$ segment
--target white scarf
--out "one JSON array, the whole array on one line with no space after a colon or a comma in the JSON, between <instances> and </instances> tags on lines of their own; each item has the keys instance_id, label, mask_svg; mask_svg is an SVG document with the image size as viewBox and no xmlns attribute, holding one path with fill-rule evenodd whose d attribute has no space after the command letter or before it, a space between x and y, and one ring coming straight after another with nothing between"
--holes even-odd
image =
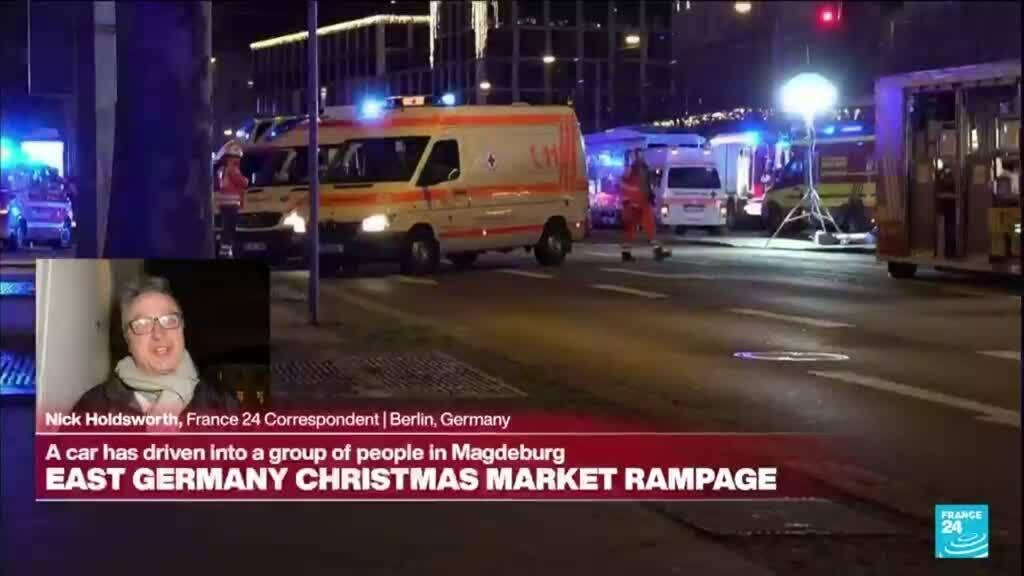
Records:
<instances>
[{"instance_id":1,"label":"white scarf","mask_svg":"<svg viewBox=\"0 0 1024 576\"><path fill-rule=\"evenodd\" d=\"M148 410L143 410L149 414L160 415L166 413L178 415L188 406L192 399L195 388L199 381L198 374L187 349L183 354L181 361L173 373L162 375L152 375L142 372L137 366L131 356L127 356L118 362L115 372L126 386L153 401Z\"/></svg>"}]
</instances>

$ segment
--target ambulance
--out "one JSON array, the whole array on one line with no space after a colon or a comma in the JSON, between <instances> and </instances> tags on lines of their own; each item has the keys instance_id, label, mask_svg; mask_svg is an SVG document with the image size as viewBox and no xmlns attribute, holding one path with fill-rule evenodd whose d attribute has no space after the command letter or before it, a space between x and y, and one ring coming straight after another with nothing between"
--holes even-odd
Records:
<instances>
[{"instance_id":1,"label":"ambulance","mask_svg":"<svg viewBox=\"0 0 1024 576\"><path fill-rule=\"evenodd\" d=\"M826 125L817 134L814 155L814 183L819 196L842 231L853 233L868 232L874 228L874 212L876 204L877 172L874 155L875 138L872 130L862 124L851 123L843 125ZM789 162L785 164L771 189L765 194L761 216L767 232L772 235L779 227L787 215L801 200L807 189L806 159L807 139L792 142ZM809 222L805 218L796 225L805 225ZM794 225L788 232L799 232Z\"/></svg>"},{"instance_id":2,"label":"ambulance","mask_svg":"<svg viewBox=\"0 0 1024 576\"><path fill-rule=\"evenodd\" d=\"M449 98L416 96L366 101L343 117L321 118L319 136L320 204L319 208L321 269L329 273L340 268L350 273L370 260L396 260L405 274L435 273L442 257L461 267L470 266L481 253L526 248L543 265L559 265L584 234L588 204L585 158L577 120L571 107L516 104L504 106L454 106ZM248 166L242 157L250 182L237 233L243 255L282 247L303 246L308 218L307 121L252 154Z\"/></svg>"},{"instance_id":3,"label":"ambulance","mask_svg":"<svg viewBox=\"0 0 1024 576\"><path fill-rule=\"evenodd\" d=\"M676 234L685 234L690 228L703 228L714 234L720 233L727 226L729 198L725 191L716 160L711 150L706 147L698 148L653 148L642 152L642 157L651 170L652 184L655 190L658 223L663 226L674 227Z\"/></svg>"}]
</instances>

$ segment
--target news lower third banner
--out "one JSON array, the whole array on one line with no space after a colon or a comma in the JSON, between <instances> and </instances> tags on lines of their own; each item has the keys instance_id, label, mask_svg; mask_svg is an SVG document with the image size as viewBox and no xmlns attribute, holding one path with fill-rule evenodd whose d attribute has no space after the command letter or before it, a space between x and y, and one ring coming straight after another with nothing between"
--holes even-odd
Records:
<instances>
[{"instance_id":1,"label":"news lower third banner","mask_svg":"<svg viewBox=\"0 0 1024 576\"><path fill-rule=\"evenodd\" d=\"M614 429L616 425L570 416L477 415L448 412L404 414L383 411L340 418L321 414L263 414L235 417L239 420L214 429L192 426L106 431L100 425L64 426L58 431L39 431L36 441L36 496L38 500L623 500L766 499L817 496L814 482L787 470L783 464L796 454L806 454L818 445L814 438L788 435L704 434ZM398 430L383 425L390 419L408 424ZM288 423L278 427L266 425L268 417ZM246 429L241 420L259 418Z\"/></svg>"}]
</instances>

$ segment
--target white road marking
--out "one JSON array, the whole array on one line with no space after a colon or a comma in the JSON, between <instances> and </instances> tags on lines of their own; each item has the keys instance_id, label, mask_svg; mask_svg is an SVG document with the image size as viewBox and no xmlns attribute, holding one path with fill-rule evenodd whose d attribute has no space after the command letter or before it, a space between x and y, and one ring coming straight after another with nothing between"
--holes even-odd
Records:
<instances>
[{"instance_id":1,"label":"white road marking","mask_svg":"<svg viewBox=\"0 0 1024 576\"><path fill-rule=\"evenodd\" d=\"M836 322L807 317L778 314L765 311L743 308L734 308L729 310L734 313L760 317L825 328L851 328L855 326L847 323Z\"/></svg>"},{"instance_id":2,"label":"white road marking","mask_svg":"<svg viewBox=\"0 0 1024 576\"><path fill-rule=\"evenodd\" d=\"M437 286L438 282L435 280L427 278L421 278L409 276L400 275L396 277L400 283L409 284L424 285Z\"/></svg>"},{"instance_id":3,"label":"white road marking","mask_svg":"<svg viewBox=\"0 0 1024 576\"><path fill-rule=\"evenodd\" d=\"M696 260L681 258L674 254L663 261L669 263L687 264L697 266L706 266L715 265L711 262L706 260ZM579 253L593 256L614 259L621 259L621 252L609 253L590 250L580 250ZM632 252L635 259L642 260L654 260L649 251L642 251L635 248Z\"/></svg>"},{"instance_id":4,"label":"white road marking","mask_svg":"<svg viewBox=\"0 0 1024 576\"><path fill-rule=\"evenodd\" d=\"M621 254L614 254L595 251L587 250L582 250L581 253L592 256L602 257L609 258L614 258L618 259L621 258Z\"/></svg>"},{"instance_id":5,"label":"white road marking","mask_svg":"<svg viewBox=\"0 0 1024 576\"><path fill-rule=\"evenodd\" d=\"M1017 428L1021 428L1021 416L1019 412L982 403L971 400L901 384L873 377L845 371L811 371L810 374L914 398L980 414L977 419L988 422Z\"/></svg>"},{"instance_id":6,"label":"white road marking","mask_svg":"<svg viewBox=\"0 0 1024 576\"><path fill-rule=\"evenodd\" d=\"M987 351L978 351L979 354L1004 359L1020 361L1021 359L1021 351L1005 350L989 350Z\"/></svg>"},{"instance_id":7,"label":"white road marking","mask_svg":"<svg viewBox=\"0 0 1024 576\"><path fill-rule=\"evenodd\" d=\"M591 287L596 289L644 297L650 299L664 299L669 297L664 294L639 290L623 286L606 284L592 284Z\"/></svg>"},{"instance_id":8,"label":"white road marking","mask_svg":"<svg viewBox=\"0 0 1024 576\"><path fill-rule=\"evenodd\" d=\"M522 276L531 278L544 279L551 279L555 277L553 275L544 273L513 269L500 269L499 272L507 274Z\"/></svg>"},{"instance_id":9,"label":"white road marking","mask_svg":"<svg viewBox=\"0 0 1024 576\"><path fill-rule=\"evenodd\" d=\"M711 276L704 274L674 273L660 273L648 272L623 268L601 268L600 270L605 272L627 274L638 276L647 277L669 279L689 279L712 280Z\"/></svg>"}]
</instances>

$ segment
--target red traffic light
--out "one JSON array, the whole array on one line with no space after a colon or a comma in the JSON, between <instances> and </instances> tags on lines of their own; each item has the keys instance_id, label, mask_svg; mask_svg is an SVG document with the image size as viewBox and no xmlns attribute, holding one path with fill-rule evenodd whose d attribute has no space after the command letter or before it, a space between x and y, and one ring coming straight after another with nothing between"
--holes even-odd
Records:
<instances>
[{"instance_id":1,"label":"red traffic light","mask_svg":"<svg viewBox=\"0 0 1024 576\"><path fill-rule=\"evenodd\" d=\"M835 25L840 19L841 12L839 10L834 4L828 4L819 8L818 17L819 21L822 25L829 26Z\"/></svg>"}]
</instances>

